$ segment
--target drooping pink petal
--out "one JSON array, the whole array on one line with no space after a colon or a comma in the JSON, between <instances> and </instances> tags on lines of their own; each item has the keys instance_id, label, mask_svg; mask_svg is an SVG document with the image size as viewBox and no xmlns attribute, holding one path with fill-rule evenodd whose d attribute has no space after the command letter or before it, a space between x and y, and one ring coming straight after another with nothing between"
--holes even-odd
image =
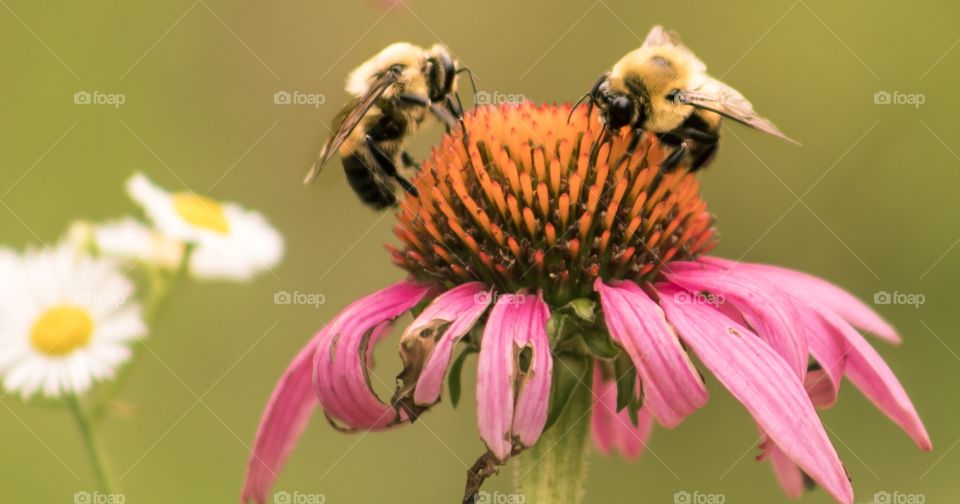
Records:
<instances>
[{"instance_id":1,"label":"drooping pink petal","mask_svg":"<svg viewBox=\"0 0 960 504\"><path fill-rule=\"evenodd\" d=\"M617 423L616 403L617 393L616 381L604 379L598 362L594 367L592 388L593 400L591 415L591 432L594 443L601 454L607 455L616 444L619 434Z\"/></svg>"},{"instance_id":2,"label":"drooping pink petal","mask_svg":"<svg viewBox=\"0 0 960 504\"><path fill-rule=\"evenodd\" d=\"M645 408L665 427L672 428L679 424L685 417L706 403L708 395L700 376L682 347L672 327L668 324L660 307L633 282L623 282L616 286L606 285L599 278L593 285L600 297L605 319L612 339L622 346L636 366L643 383Z\"/></svg>"},{"instance_id":3,"label":"drooping pink petal","mask_svg":"<svg viewBox=\"0 0 960 504\"><path fill-rule=\"evenodd\" d=\"M836 403L842 378L845 372L847 364L848 346L845 341L832 327L820 313L799 299L792 295L788 297L795 302L795 308L803 323L799 328L801 333L807 339L810 353L819 364L820 369L808 370L804 378L804 385L815 406L826 408L830 407Z\"/></svg>"},{"instance_id":4,"label":"drooping pink petal","mask_svg":"<svg viewBox=\"0 0 960 504\"><path fill-rule=\"evenodd\" d=\"M716 304L729 303L738 309L751 328L783 358L800 379L805 373L807 365L807 341L797 331L804 323L794 309L794 304L785 293L756 275L744 274L735 269L726 269L699 262L673 262L664 274L673 283L681 286L691 293L707 292L713 297L689 296L684 297L689 303L700 303L711 300Z\"/></svg>"},{"instance_id":5,"label":"drooping pink petal","mask_svg":"<svg viewBox=\"0 0 960 504\"><path fill-rule=\"evenodd\" d=\"M752 332L724 316L712 307L698 304L678 304L672 295L682 290L671 284L658 284L657 288L661 293L661 302L668 320L676 327L679 334L717 378L748 410L761 427L788 457L839 501L848 504L853 502L853 491L842 465L805 391L789 367L771 348Z\"/></svg>"},{"instance_id":6,"label":"drooping pink petal","mask_svg":"<svg viewBox=\"0 0 960 504\"><path fill-rule=\"evenodd\" d=\"M269 491L282 467L283 463L291 452L317 404L312 385L312 364L316 346L323 333L320 333L312 339L296 357L284 373L272 394L261 419L247 467L242 494L243 502L253 501L259 504L266 502Z\"/></svg>"},{"instance_id":7,"label":"drooping pink petal","mask_svg":"<svg viewBox=\"0 0 960 504\"><path fill-rule=\"evenodd\" d=\"M539 438L546 420L551 380L552 363L546 332L546 323L549 316L548 308L540 297L523 294L506 294L498 296L490 313L483 333L477 371L477 396L478 424L481 437L495 457L502 461L510 457L513 434L528 447ZM520 371L517 367L518 355L525 347L530 347L531 353L530 367L521 382L519 396L515 403L514 391L515 381Z\"/></svg>"},{"instance_id":8,"label":"drooping pink petal","mask_svg":"<svg viewBox=\"0 0 960 504\"><path fill-rule=\"evenodd\" d=\"M928 451L933 448L927 432L912 402L901 384L884 360L859 332L836 314L825 310L824 317L846 341L848 348L846 375L854 385L884 413L907 433L920 449Z\"/></svg>"},{"instance_id":9,"label":"drooping pink petal","mask_svg":"<svg viewBox=\"0 0 960 504\"><path fill-rule=\"evenodd\" d=\"M700 261L716 264L726 268L751 270L761 272L784 289L805 300L814 300L830 309L854 326L895 344L899 344L902 340L893 327L868 306L851 294L841 288L815 276L786 268L764 264L742 263L714 257L705 257Z\"/></svg>"},{"instance_id":10,"label":"drooping pink petal","mask_svg":"<svg viewBox=\"0 0 960 504\"><path fill-rule=\"evenodd\" d=\"M803 374L805 387L814 404L819 407L830 407L836 402L842 378L845 372L848 346L844 339L823 316L820 311L814 308L791 292L783 290L783 286L776 284L776 288L781 292L780 302L788 303L795 318L796 328L800 337L807 342L810 354L815 358L821 369ZM737 274L762 277L764 273L740 268Z\"/></svg>"},{"instance_id":11,"label":"drooping pink petal","mask_svg":"<svg viewBox=\"0 0 960 504\"><path fill-rule=\"evenodd\" d=\"M329 416L343 422L351 428L372 430L386 428L399 420L393 406L383 403L371 389L368 374L373 346L385 334L390 322L412 308L428 294L429 287L403 281L357 301L352 304L332 321L323 331L314 359L315 390L321 405Z\"/></svg>"},{"instance_id":12,"label":"drooping pink petal","mask_svg":"<svg viewBox=\"0 0 960 504\"><path fill-rule=\"evenodd\" d=\"M478 281L458 286L438 296L416 319L404 333L404 338L440 321L450 324L436 342L417 380L413 397L416 404L423 405L431 405L439 399L443 381L452 356L453 348L472 327L487 309L491 301L491 295L486 286Z\"/></svg>"},{"instance_id":13,"label":"drooping pink petal","mask_svg":"<svg viewBox=\"0 0 960 504\"><path fill-rule=\"evenodd\" d=\"M512 296L503 295L498 298L489 315L483 332L478 360L477 379L477 401L478 427L481 438L493 454L500 460L506 460L511 453L510 430L512 425L514 404L513 387L515 376L514 361L515 357L513 346L517 325L525 323L521 306Z\"/></svg>"},{"instance_id":14,"label":"drooping pink petal","mask_svg":"<svg viewBox=\"0 0 960 504\"><path fill-rule=\"evenodd\" d=\"M532 352L530 363L517 395L516 406L512 427L514 435L523 446L529 447L534 445L542 433L547 420L552 380L552 368L553 364L546 327L550 315L549 308L540 296L524 295L522 299L522 305L527 315L527 327L515 336L515 345L522 350L528 346Z\"/></svg>"},{"instance_id":15,"label":"drooping pink petal","mask_svg":"<svg viewBox=\"0 0 960 504\"><path fill-rule=\"evenodd\" d=\"M838 391L834 381L830 378L828 373L821 369L817 369L808 372L804 380L804 387L807 391L812 403L819 408L829 408L836 404L838 397Z\"/></svg>"},{"instance_id":16,"label":"drooping pink petal","mask_svg":"<svg viewBox=\"0 0 960 504\"><path fill-rule=\"evenodd\" d=\"M804 478L802 470L771 440L766 440L763 447L765 452L764 457L769 460L779 483L787 496L794 499L801 497L805 489Z\"/></svg>"},{"instance_id":17,"label":"drooping pink petal","mask_svg":"<svg viewBox=\"0 0 960 504\"><path fill-rule=\"evenodd\" d=\"M283 465L307 423L318 402L314 393L313 382L314 357L319 344L328 338L330 330L342 324L345 317L355 316L358 306L381 297L389 298L406 296L420 298L428 291L424 288L405 282L401 282L353 303L330 324L313 337L293 360L284 373L274 390L262 416L255 439L245 478L242 494L243 502L265 503L268 493Z\"/></svg>"},{"instance_id":18,"label":"drooping pink petal","mask_svg":"<svg viewBox=\"0 0 960 504\"><path fill-rule=\"evenodd\" d=\"M591 414L591 431L593 440L599 452L605 455L616 449L628 460L634 460L641 455L652 431L653 423L653 418L646 407L640 409L638 413L638 424L634 426L627 411L616 412L617 400L617 389L615 381L604 379L602 371L599 364L595 364L593 380L593 404Z\"/></svg>"}]
</instances>

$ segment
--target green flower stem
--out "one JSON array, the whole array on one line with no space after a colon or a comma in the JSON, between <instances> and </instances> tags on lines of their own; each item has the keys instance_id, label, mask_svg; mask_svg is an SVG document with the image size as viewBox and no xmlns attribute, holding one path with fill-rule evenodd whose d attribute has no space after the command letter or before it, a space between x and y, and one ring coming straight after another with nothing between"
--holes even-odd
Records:
<instances>
[{"instance_id":1,"label":"green flower stem","mask_svg":"<svg viewBox=\"0 0 960 504\"><path fill-rule=\"evenodd\" d=\"M188 276L190 259L195 245L187 244L176 272L168 278L161 272L155 269L150 270L149 288L150 292L143 318L149 335L153 333L173 294ZM122 368L117 377L104 388L103 392L97 395L94 401L91 417L94 422L99 422L106 414L109 404L119 393L142 357L142 343L133 347L133 354L129 362Z\"/></svg>"},{"instance_id":2,"label":"green flower stem","mask_svg":"<svg viewBox=\"0 0 960 504\"><path fill-rule=\"evenodd\" d=\"M174 275L170 279L166 279L157 274L151 276L151 296L144 317L149 330L153 330L168 304L173 292L181 285L188 275L190 259L194 249L194 244L186 244L181 261Z\"/></svg>"},{"instance_id":3,"label":"green flower stem","mask_svg":"<svg viewBox=\"0 0 960 504\"><path fill-rule=\"evenodd\" d=\"M99 491L105 494L113 494L113 485L107 465L105 456L96 436L91 420L85 411L78 398L73 395L69 395L67 400L87 449L91 467L92 467L98 484Z\"/></svg>"},{"instance_id":4,"label":"green flower stem","mask_svg":"<svg viewBox=\"0 0 960 504\"><path fill-rule=\"evenodd\" d=\"M554 424L545 431L538 442L516 459L516 485L525 502L541 504L576 504L582 501L588 465L590 411L592 404L591 388L588 381L579 380L575 386L566 407Z\"/></svg>"}]
</instances>

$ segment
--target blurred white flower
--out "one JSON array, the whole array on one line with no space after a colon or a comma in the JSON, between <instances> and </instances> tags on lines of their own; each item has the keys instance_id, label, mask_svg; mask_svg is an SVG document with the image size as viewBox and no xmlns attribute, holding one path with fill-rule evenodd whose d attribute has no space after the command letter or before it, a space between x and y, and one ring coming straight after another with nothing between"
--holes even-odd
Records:
<instances>
[{"instance_id":1,"label":"blurred white flower","mask_svg":"<svg viewBox=\"0 0 960 504\"><path fill-rule=\"evenodd\" d=\"M121 219L93 226L92 231L92 242L98 252L106 256L152 264L167 269L176 269L181 262L184 250L184 246L181 241L171 238L131 217Z\"/></svg>"},{"instance_id":2,"label":"blurred white flower","mask_svg":"<svg viewBox=\"0 0 960 504\"><path fill-rule=\"evenodd\" d=\"M257 274L275 266L282 258L284 246L282 237L260 213L247 210L234 203L221 203L200 195L187 192L171 193L155 185L143 175L138 173L127 182L127 189L131 197L141 205L158 230L171 238L194 244L189 267L195 277L207 279L248 280Z\"/></svg>"},{"instance_id":3,"label":"blurred white flower","mask_svg":"<svg viewBox=\"0 0 960 504\"><path fill-rule=\"evenodd\" d=\"M88 389L94 382L114 376L116 369L131 357L130 343L146 334L147 329L142 319L139 305L131 301L134 290L133 284L122 274L113 261L79 253L72 243L66 242L54 248L27 252L20 256L0 250L0 272L5 280L0 283L0 375L5 389L28 397L39 391L49 397L78 393Z\"/></svg>"}]
</instances>

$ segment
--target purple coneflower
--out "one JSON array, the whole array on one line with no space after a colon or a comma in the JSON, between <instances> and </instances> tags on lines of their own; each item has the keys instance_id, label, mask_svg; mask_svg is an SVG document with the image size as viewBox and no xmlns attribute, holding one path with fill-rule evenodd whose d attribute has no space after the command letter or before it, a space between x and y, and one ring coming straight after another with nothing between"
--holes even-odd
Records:
<instances>
[{"instance_id":1,"label":"purple coneflower","mask_svg":"<svg viewBox=\"0 0 960 504\"><path fill-rule=\"evenodd\" d=\"M704 255L715 245L713 223L694 176L681 168L667 175L658 170L665 153L654 138L623 133L604 137L598 119L579 109L568 123L569 107L524 105L479 108L464 119L464 128L447 136L422 167L418 197L408 196L400 207L396 232L403 246L392 250L395 263L409 273L409 278L354 302L313 338L291 364L276 387L264 413L247 470L243 499L263 503L282 465L317 405L334 425L345 430L379 430L411 422L439 400L446 375L454 403L459 395L459 370L464 356L478 351L476 395L479 433L488 450L468 473L467 501L487 476L525 449L535 453L520 488L529 503L576 502L580 497L588 424L601 453L616 449L629 459L640 455L654 423L672 429L708 401L704 379L690 357L694 356L752 414L763 436L761 447L788 496L799 496L810 479L843 503L853 503L851 483L814 409L834 405L842 377L846 377L924 450L932 448L924 427L901 384L857 328L896 344L900 339L890 325L853 296L824 280L776 266L738 263ZM407 313L416 315L401 335L400 352L404 365L394 397L385 402L370 389L371 352L395 319Z\"/></svg>"}]
</instances>

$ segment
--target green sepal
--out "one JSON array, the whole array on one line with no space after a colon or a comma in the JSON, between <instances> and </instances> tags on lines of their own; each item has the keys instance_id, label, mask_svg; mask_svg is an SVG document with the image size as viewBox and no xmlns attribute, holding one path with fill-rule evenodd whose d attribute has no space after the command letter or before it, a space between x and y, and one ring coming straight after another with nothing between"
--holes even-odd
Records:
<instances>
[{"instance_id":1,"label":"green sepal","mask_svg":"<svg viewBox=\"0 0 960 504\"><path fill-rule=\"evenodd\" d=\"M461 396L462 376L462 369L466 359L469 355L478 352L475 348L469 346L464 348L451 365L448 371L448 392L452 406L456 408L459 402Z\"/></svg>"},{"instance_id":2,"label":"green sepal","mask_svg":"<svg viewBox=\"0 0 960 504\"><path fill-rule=\"evenodd\" d=\"M637 427L638 421L638 413L643 403L643 399L642 384L638 383L637 371L635 366L631 359L623 352L618 358L614 360L614 371L617 388L617 405L616 409L618 413L626 408L633 424Z\"/></svg>"},{"instance_id":3,"label":"green sepal","mask_svg":"<svg viewBox=\"0 0 960 504\"><path fill-rule=\"evenodd\" d=\"M554 361L550 400L547 420L543 431L548 429L558 420L570 401L573 392L580 386L585 386L589 388L591 381L592 361L587 357L570 354L554 355Z\"/></svg>"}]
</instances>

